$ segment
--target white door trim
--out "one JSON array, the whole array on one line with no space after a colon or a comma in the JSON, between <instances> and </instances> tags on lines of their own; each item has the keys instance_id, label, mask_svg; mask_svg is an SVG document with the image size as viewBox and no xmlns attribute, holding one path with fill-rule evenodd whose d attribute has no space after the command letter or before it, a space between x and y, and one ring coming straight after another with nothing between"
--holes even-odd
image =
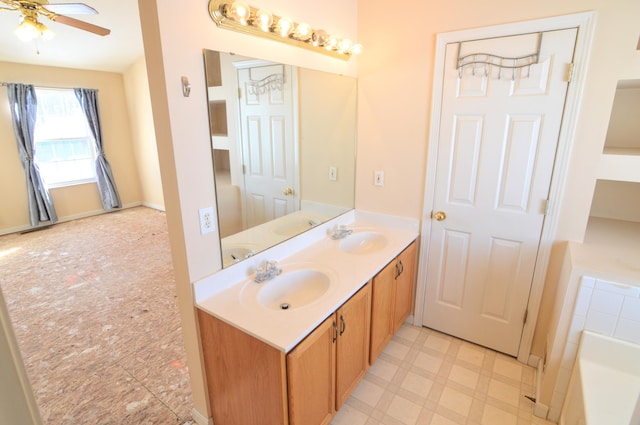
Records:
<instances>
[{"instance_id":1,"label":"white door trim","mask_svg":"<svg viewBox=\"0 0 640 425\"><path fill-rule=\"evenodd\" d=\"M522 334L518 356L519 362L528 363L544 285L549 257L557 226L559 206L562 202L568 165L575 132L575 127L582 96L595 24L596 12L585 12L575 14L495 26L437 34L432 98L427 165L425 180L425 190L421 230L421 240L414 320L415 325L422 326L426 288L427 268L430 247L429 244L432 220L430 216L434 202L436 166L437 160L445 52L447 44L471 40L564 29L569 28L579 28L575 47L573 76L568 88L565 108L559 136L557 153L550 190L550 203L543 227L540 245L528 305L528 317Z\"/></svg>"}]
</instances>

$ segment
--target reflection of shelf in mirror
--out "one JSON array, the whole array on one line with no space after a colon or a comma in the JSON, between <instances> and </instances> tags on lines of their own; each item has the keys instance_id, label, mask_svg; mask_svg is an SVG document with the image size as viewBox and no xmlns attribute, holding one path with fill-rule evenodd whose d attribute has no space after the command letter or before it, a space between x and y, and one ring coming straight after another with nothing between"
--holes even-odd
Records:
<instances>
[{"instance_id":1,"label":"reflection of shelf in mirror","mask_svg":"<svg viewBox=\"0 0 640 425\"><path fill-rule=\"evenodd\" d=\"M230 150L229 142L229 138L228 137L224 137L212 136L212 147L213 149L224 150Z\"/></svg>"},{"instance_id":2,"label":"reflection of shelf in mirror","mask_svg":"<svg viewBox=\"0 0 640 425\"><path fill-rule=\"evenodd\" d=\"M211 101L221 100L225 100L227 96L228 88L223 86L219 86L221 87L208 87L208 99Z\"/></svg>"},{"instance_id":3,"label":"reflection of shelf in mirror","mask_svg":"<svg viewBox=\"0 0 640 425\"><path fill-rule=\"evenodd\" d=\"M597 177L600 179L635 182L640 182L640 149L634 148L605 148L599 165Z\"/></svg>"},{"instance_id":4,"label":"reflection of shelf in mirror","mask_svg":"<svg viewBox=\"0 0 640 425\"><path fill-rule=\"evenodd\" d=\"M211 134L214 136L228 136L227 121L227 114L226 101L209 101L209 107L211 130Z\"/></svg>"},{"instance_id":5,"label":"reflection of shelf in mirror","mask_svg":"<svg viewBox=\"0 0 640 425\"><path fill-rule=\"evenodd\" d=\"M221 65L219 52L213 52L204 55L205 65L206 80L208 86L221 86L222 84Z\"/></svg>"}]
</instances>

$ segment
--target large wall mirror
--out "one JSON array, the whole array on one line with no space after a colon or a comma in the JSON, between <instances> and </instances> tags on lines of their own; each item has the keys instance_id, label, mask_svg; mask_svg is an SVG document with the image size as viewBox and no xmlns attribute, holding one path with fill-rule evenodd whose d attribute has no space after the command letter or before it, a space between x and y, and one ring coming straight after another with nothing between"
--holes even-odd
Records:
<instances>
[{"instance_id":1,"label":"large wall mirror","mask_svg":"<svg viewBox=\"0 0 640 425\"><path fill-rule=\"evenodd\" d=\"M355 172L356 110L357 83L354 78L215 51L204 50L217 204L223 267L227 267L352 209L354 205Z\"/></svg>"}]
</instances>

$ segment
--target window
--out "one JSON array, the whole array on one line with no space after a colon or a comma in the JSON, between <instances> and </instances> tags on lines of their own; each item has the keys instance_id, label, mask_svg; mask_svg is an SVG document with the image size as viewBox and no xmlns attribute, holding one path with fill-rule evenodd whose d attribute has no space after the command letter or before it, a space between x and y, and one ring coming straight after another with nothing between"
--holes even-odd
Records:
<instances>
[{"instance_id":1,"label":"window","mask_svg":"<svg viewBox=\"0 0 640 425\"><path fill-rule=\"evenodd\" d=\"M55 187L95 181L95 154L93 138L84 113L72 89L54 89L36 88L37 104L37 116L34 136L35 142L35 161L38 165L45 184L49 187Z\"/></svg>"}]
</instances>

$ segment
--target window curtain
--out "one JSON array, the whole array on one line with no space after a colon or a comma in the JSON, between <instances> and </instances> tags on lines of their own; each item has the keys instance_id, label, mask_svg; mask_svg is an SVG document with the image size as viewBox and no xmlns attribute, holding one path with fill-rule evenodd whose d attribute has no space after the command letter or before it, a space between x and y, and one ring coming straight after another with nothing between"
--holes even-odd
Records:
<instances>
[{"instance_id":1,"label":"window curtain","mask_svg":"<svg viewBox=\"0 0 640 425\"><path fill-rule=\"evenodd\" d=\"M107 211L122 207L121 202L110 165L105 156L102 139L100 119L98 108L97 95L97 90L91 89L75 88L74 92L79 101L88 121L94 140L96 151L96 178L103 209Z\"/></svg>"},{"instance_id":2,"label":"window curtain","mask_svg":"<svg viewBox=\"0 0 640 425\"><path fill-rule=\"evenodd\" d=\"M58 219L50 194L41 177L38 166L34 161L35 149L34 132L37 114L37 101L34 85L8 83L7 88L13 126L16 137L20 159L25 171L28 195L28 201L30 224L35 227L41 222L49 221L54 224Z\"/></svg>"}]
</instances>

